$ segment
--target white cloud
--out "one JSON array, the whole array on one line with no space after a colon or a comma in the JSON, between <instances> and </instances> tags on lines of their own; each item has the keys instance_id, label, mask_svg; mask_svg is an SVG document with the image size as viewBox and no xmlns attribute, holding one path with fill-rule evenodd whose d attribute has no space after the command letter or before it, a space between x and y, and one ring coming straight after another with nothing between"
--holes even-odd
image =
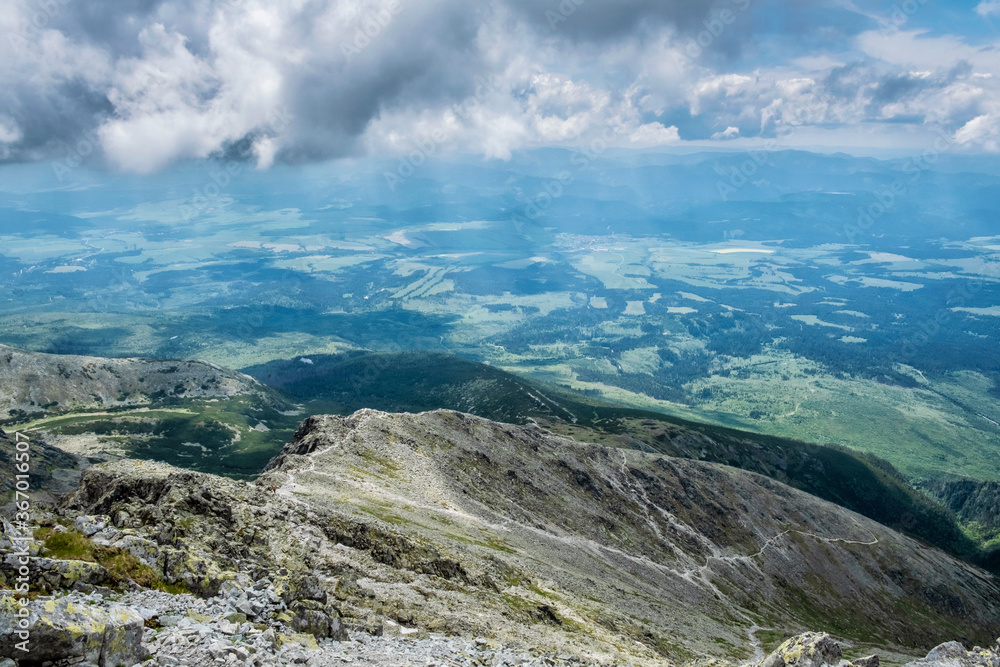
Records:
<instances>
[{"instance_id":1,"label":"white cloud","mask_svg":"<svg viewBox=\"0 0 1000 667\"><path fill-rule=\"evenodd\" d=\"M680 139L678 128L674 126L667 127L660 123L648 123L642 125L629 134L629 139L630 143L637 146L646 147L670 145L678 143Z\"/></svg>"},{"instance_id":2,"label":"white cloud","mask_svg":"<svg viewBox=\"0 0 1000 667\"><path fill-rule=\"evenodd\" d=\"M8 116L0 115L0 143L12 143L18 141L22 137L20 129L15 121Z\"/></svg>"},{"instance_id":3,"label":"white cloud","mask_svg":"<svg viewBox=\"0 0 1000 667\"><path fill-rule=\"evenodd\" d=\"M739 137L740 131L738 127L733 126L729 126L723 131L717 132L712 135L711 139L716 140L731 140Z\"/></svg>"},{"instance_id":4,"label":"white cloud","mask_svg":"<svg viewBox=\"0 0 1000 667\"><path fill-rule=\"evenodd\" d=\"M964 61L969 63L979 71L995 71L1000 62L1000 50L996 45L974 46L958 35L933 35L926 29L896 31L887 35L877 31L864 32L856 38L855 45L864 54L889 64L930 71L938 71L952 67Z\"/></svg>"},{"instance_id":5,"label":"white cloud","mask_svg":"<svg viewBox=\"0 0 1000 667\"><path fill-rule=\"evenodd\" d=\"M976 13L984 17L994 15L1000 15L1000 0L982 0L975 8Z\"/></svg>"},{"instance_id":6,"label":"white cloud","mask_svg":"<svg viewBox=\"0 0 1000 667\"><path fill-rule=\"evenodd\" d=\"M315 160L364 152L410 152L430 141L434 152L458 150L504 159L520 148L550 145L585 145L599 138L623 145L665 145L694 133L700 139L744 141L868 124L890 137L901 127L914 134L922 123L959 131L967 147L989 147L993 113L1000 101L1000 50L997 44L974 44L963 36L908 30L862 32L825 51L778 37L750 72L736 55L755 42L748 23L736 23L696 60L684 54L694 25L700 31L706 3L590 0L552 32L538 3L521 0L469 3L464 0L238 0L163 0L139 4L89 0L86 12L74 3L50 3L57 11L44 28L21 36L17 32L38 5L27 0L7 0L0 27L15 36L0 43L0 160L55 156L97 128L105 157L119 169L149 173L177 160L237 153L264 169L277 162ZM1000 0L985 0L976 8L981 16L1000 12ZM104 11L106 26L95 20ZM840 6L863 13L842 0Z\"/></svg>"},{"instance_id":7,"label":"white cloud","mask_svg":"<svg viewBox=\"0 0 1000 667\"><path fill-rule=\"evenodd\" d=\"M978 116L961 127L955 134L955 140L960 144L966 147L977 147L987 151L994 152L1000 151L1000 111L995 110L989 113Z\"/></svg>"}]
</instances>

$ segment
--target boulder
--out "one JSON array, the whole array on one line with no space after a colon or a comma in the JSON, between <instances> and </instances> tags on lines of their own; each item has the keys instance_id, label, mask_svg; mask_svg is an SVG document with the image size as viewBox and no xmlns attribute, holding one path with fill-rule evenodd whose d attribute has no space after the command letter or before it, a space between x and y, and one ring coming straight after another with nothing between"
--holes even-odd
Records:
<instances>
[{"instance_id":1,"label":"boulder","mask_svg":"<svg viewBox=\"0 0 1000 667\"><path fill-rule=\"evenodd\" d=\"M82 515L76 517L73 527L89 537L103 530L108 527L110 521L109 517L102 515Z\"/></svg>"},{"instance_id":2,"label":"boulder","mask_svg":"<svg viewBox=\"0 0 1000 667\"><path fill-rule=\"evenodd\" d=\"M288 612L291 617L290 625L296 632L310 634L319 639L331 638L338 641L344 641L348 639L347 634L341 623L339 612L333 606L326 606L316 600L298 600L291 604Z\"/></svg>"},{"instance_id":3,"label":"boulder","mask_svg":"<svg viewBox=\"0 0 1000 667\"><path fill-rule=\"evenodd\" d=\"M323 603L327 602L327 595L316 575L307 574L303 575L287 575L277 577L272 587L274 591L287 606L295 600L303 599L308 600L313 600Z\"/></svg>"},{"instance_id":4,"label":"boulder","mask_svg":"<svg viewBox=\"0 0 1000 667\"><path fill-rule=\"evenodd\" d=\"M44 558L34 558L31 562L37 569L42 580L46 581L54 589L76 588L79 584L86 584L94 586L112 584L109 572L102 566L96 563L76 560L64 560Z\"/></svg>"},{"instance_id":5,"label":"boulder","mask_svg":"<svg viewBox=\"0 0 1000 667\"><path fill-rule=\"evenodd\" d=\"M839 665L842 655L841 647L827 633L819 633L807 632L786 641L760 663L760 667L814 667L835 666Z\"/></svg>"},{"instance_id":6,"label":"boulder","mask_svg":"<svg viewBox=\"0 0 1000 667\"><path fill-rule=\"evenodd\" d=\"M163 559L161 556L161 548L159 544L151 540L135 535L125 535L120 537L112 543L112 546L126 550L134 556L144 564L158 570L163 570Z\"/></svg>"},{"instance_id":7,"label":"boulder","mask_svg":"<svg viewBox=\"0 0 1000 667\"><path fill-rule=\"evenodd\" d=\"M42 583L50 589L76 589L82 586L108 586L112 584L108 571L97 563L75 560L64 560L40 557L31 557L28 563L31 579ZM18 556L9 553L0 563L0 571L12 581L20 566Z\"/></svg>"},{"instance_id":8,"label":"boulder","mask_svg":"<svg viewBox=\"0 0 1000 667\"><path fill-rule=\"evenodd\" d=\"M101 667L117 667L121 665L134 665L146 656L141 644L144 626L142 617L130 608L114 604L101 608L84 605L65 599L40 599L30 602L22 622L18 616L21 606L13 597L0 598L0 655L15 656L23 664L70 659L92 663ZM21 631L26 631L28 652L22 651L18 645L25 640Z\"/></svg>"},{"instance_id":9,"label":"boulder","mask_svg":"<svg viewBox=\"0 0 1000 667\"><path fill-rule=\"evenodd\" d=\"M850 661L851 667L879 667L880 661L878 655L870 655Z\"/></svg>"},{"instance_id":10,"label":"boulder","mask_svg":"<svg viewBox=\"0 0 1000 667\"><path fill-rule=\"evenodd\" d=\"M205 597L211 597L217 594L224 582L231 579L235 576L233 572L222 570L214 559L203 552L192 549L181 549L163 546L161 550L164 564L164 579L169 583L183 583L192 593Z\"/></svg>"},{"instance_id":11,"label":"boulder","mask_svg":"<svg viewBox=\"0 0 1000 667\"><path fill-rule=\"evenodd\" d=\"M925 657L909 663L904 667L1000 667L1000 638L991 649L984 649L977 646L970 650L966 650L962 644L954 641L944 643L932 649Z\"/></svg>"}]
</instances>

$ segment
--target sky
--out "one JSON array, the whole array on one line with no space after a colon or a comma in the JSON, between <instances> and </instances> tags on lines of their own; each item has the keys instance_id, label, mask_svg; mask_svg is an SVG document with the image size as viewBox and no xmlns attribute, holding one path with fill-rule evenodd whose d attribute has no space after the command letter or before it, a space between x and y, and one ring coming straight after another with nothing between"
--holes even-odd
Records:
<instances>
[{"instance_id":1,"label":"sky","mask_svg":"<svg viewBox=\"0 0 1000 667\"><path fill-rule=\"evenodd\" d=\"M259 169L358 156L454 151L502 160L529 148L605 144L642 149L731 148L770 145L868 153L874 150L1000 152L1000 0L282 0L0 0L0 163L83 162L106 170L146 174L195 158L244 159Z\"/></svg>"}]
</instances>

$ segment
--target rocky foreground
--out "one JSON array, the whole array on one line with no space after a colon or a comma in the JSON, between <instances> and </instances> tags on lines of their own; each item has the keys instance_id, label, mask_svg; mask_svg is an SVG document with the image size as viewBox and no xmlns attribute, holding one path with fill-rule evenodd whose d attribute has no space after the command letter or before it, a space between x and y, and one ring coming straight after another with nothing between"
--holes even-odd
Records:
<instances>
[{"instance_id":1,"label":"rocky foreground","mask_svg":"<svg viewBox=\"0 0 1000 667\"><path fill-rule=\"evenodd\" d=\"M36 507L30 540L4 522L0 547L0 656L13 656L21 667L38 665L233 664L509 665L538 664L723 665L730 664L876 667L875 652L890 664L905 664L937 645L918 665L1000 667L1000 587L995 577L865 518L760 476L723 466L593 446L448 411L398 416L364 409L350 417L311 417L261 477L251 484L142 461L124 460L92 467L56 508ZM29 655L19 650L21 618L29 634ZM29 582L32 599L22 612L21 576Z\"/></svg>"},{"instance_id":2,"label":"rocky foreground","mask_svg":"<svg viewBox=\"0 0 1000 667\"><path fill-rule=\"evenodd\" d=\"M134 667L144 665L246 665L252 667L295 665L327 667L349 664L388 667L416 665L453 665L473 667L553 666L592 665L602 664L570 655L540 654L536 651L508 647L488 638L463 638L424 633L387 621L379 635L363 631L338 631L334 637L318 639L312 634L294 632L281 621L267 625L249 621L239 608L248 601L268 607L281 605L272 581L263 580L244 587L234 581L221 595L206 599L147 590L115 594L74 592L34 601L27 625L31 636L27 652L19 651L10 621L16 616L9 597L0 599L0 654L15 657L0 661L0 667L70 666L83 667ZM743 667L881 667L877 654L846 661L841 644L824 633L806 633L789 639L764 659L745 663ZM926 657L908 663L905 667L1000 667L1000 640L992 647L967 649L957 642L949 642L932 649ZM728 667L723 660L689 662L688 667Z\"/></svg>"}]
</instances>

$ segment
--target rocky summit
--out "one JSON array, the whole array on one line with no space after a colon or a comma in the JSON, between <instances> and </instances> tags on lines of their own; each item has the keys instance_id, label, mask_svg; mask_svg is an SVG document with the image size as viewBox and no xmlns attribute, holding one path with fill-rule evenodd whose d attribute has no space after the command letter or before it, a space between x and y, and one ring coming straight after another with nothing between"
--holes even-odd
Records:
<instances>
[{"instance_id":1,"label":"rocky summit","mask_svg":"<svg viewBox=\"0 0 1000 667\"><path fill-rule=\"evenodd\" d=\"M37 508L35 534L24 540L13 524L3 523L0 612L0 653L25 665L400 664L514 665L518 664L757 665L761 667L901 664L1000 667L1000 582L992 575L847 510L759 475L726 466L581 443L545 433L538 427L506 425L448 410L406 415L362 410L348 417L310 417L255 482L238 481L138 459L103 463L84 470L79 486L54 506ZM33 594L23 612L15 588L26 570ZM18 652L21 624L31 635L30 653Z\"/></svg>"}]
</instances>

